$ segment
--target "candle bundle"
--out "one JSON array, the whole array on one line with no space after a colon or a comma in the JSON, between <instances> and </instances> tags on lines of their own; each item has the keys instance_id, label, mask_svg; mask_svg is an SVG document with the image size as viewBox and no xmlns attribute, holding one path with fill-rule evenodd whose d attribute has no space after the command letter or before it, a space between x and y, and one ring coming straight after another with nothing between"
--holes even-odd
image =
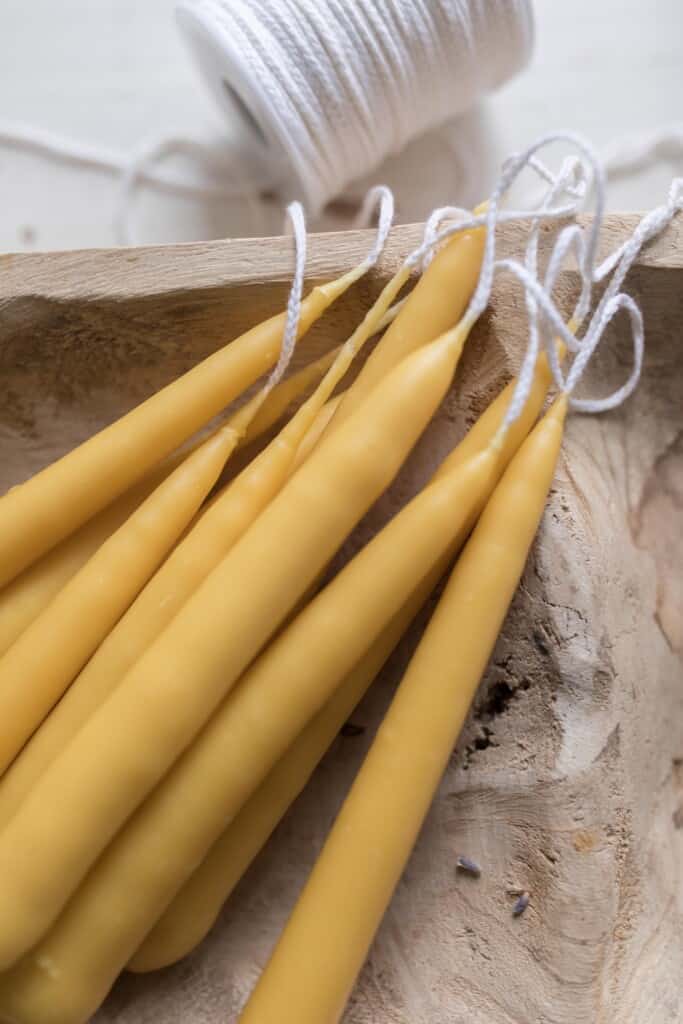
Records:
<instances>
[{"instance_id":1,"label":"candle bundle","mask_svg":"<svg viewBox=\"0 0 683 1024\"><path fill-rule=\"evenodd\" d=\"M547 298L561 259L550 260L544 290L536 287L539 225L574 208L559 199L581 183L572 164L554 181L530 225L525 264L494 260L500 198L534 153L513 160L486 207L465 218L462 211L438 211L427 227L424 244L401 266L345 344L281 382L291 344L377 259L388 228L385 208L375 250L359 267L298 302L296 281L288 312L255 328L59 462L0 500L0 897L0 1019L20 1024L83 1024L96 1009L123 968L147 972L187 954L205 936L230 892L296 796L438 581L461 550L449 584L277 950L244 1013L244 1021L336 1022L416 836L504 618L540 519L557 458L568 400L608 319L627 302L616 292L635 250L627 251L580 346L572 335L588 309L585 288L569 330ZM502 265L526 281L530 344L518 377L494 400L421 491L319 590L319 580L350 533L397 474L450 387L467 337L488 300L494 269ZM207 438L192 444L192 435L277 360L277 339L284 331L281 357L265 386ZM281 427L223 488L211 493L234 449L254 441L281 420ZM391 320L351 387L334 394L361 347ZM392 320L391 304L438 239L443 243ZM563 393L539 420L553 376ZM560 367L567 349L577 353L565 381ZM357 860L358 842L376 852L369 864ZM561 234L557 252L576 242ZM539 351L551 329L559 338Z\"/></svg>"},{"instance_id":2,"label":"candle bundle","mask_svg":"<svg viewBox=\"0 0 683 1024\"><path fill-rule=\"evenodd\" d=\"M538 529L555 472L571 397L609 321L621 309L628 311L633 329L634 369L627 383L605 399L573 401L588 412L616 407L634 390L642 366L643 326L639 308L619 289L641 246L663 229L682 207L682 180L673 185L668 202L644 218L629 241L597 269L590 267L570 328L575 330L588 307L586 292L609 269L616 268L595 312L566 378L562 378L558 363L563 348L549 344L548 353L560 385L560 395L519 447L488 501L451 574L450 579L305 886L266 967L240 1017L240 1024L337 1024L381 920L410 855L500 631ZM548 322L573 349L573 340L547 297L529 275L537 267L533 232L525 267L508 260L500 262L528 283L531 336L527 357L499 431L482 451L498 452L528 402L523 381L529 367L538 374L538 301ZM158 925L160 950L173 936L162 929L176 926L189 912L181 900ZM560 237L555 252L561 253L580 236L573 231ZM552 255L547 279L551 284L560 262ZM586 247L594 255L595 236ZM202 888L193 886L201 901Z\"/></svg>"},{"instance_id":3,"label":"candle bundle","mask_svg":"<svg viewBox=\"0 0 683 1024\"><path fill-rule=\"evenodd\" d=\"M467 332L449 331L438 349L423 356L419 349L458 320L477 280L483 231L478 229L442 249L352 389L376 390L370 416L363 414L363 444L359 446L358 414L349 418L329 398L359 349L385 319L388 309L414 268L408 262L390 282L346 345L245 406L201 445L162 464L168 450L139 410L8 496L0 505L7 541L23 553L2 565L7 583L2 594L6 647L0 668L0 693L4 714L0 792L0 856L19 887L14 889L21 925L5 929L4 967L10 966L81 900L82 882L112 838L161 779L211 717L214 707L306 591L364 512L397 472L449 385ZM269 428L299 393L322 375L321 383L275 437L203 511L198 511L237 444ZM215 365L210 373L191 372L184 397L177 382L175 404L195 404L193 420L184 435L216 413L215 398L204 395L200 421L196 390L215 380ZM303 302L298 333L360 274L356 271L315 291L313 312ZM251 600L227 581L243 581L256 570L264 544L272 553L269 577L254 580ZM44 872L32 851L36 830L57 843ZM292 553L292 517L308 507L320 524L317 532L302 527ZM106 450L116 466L120 449L128 455L118 477L104 482L99 461ZM194 655L204 650L204 666L191 689L184 685L188 669L180 654ZM54 503L57 522L46 524L30 492ZM282 318L249 333L259 346L284 324ZM344 509L335 509L334 492L344 480L354 484ZM62 642L69 624L85 619L85 628L73 643ZM120 964L108 946L108 962L116 966L98 1000L137 945L132 944ZM163 420L169 410L158 396L145 404ZM452 274L457 284L444 296L433 282ZM255 359L250 341L246 368L236 365L243 385ZM129 462L150 472L135 487ZM177 706L167 711L175 688L168 669L175 664ZM73 813L84 825L77 831L66 826ZM234 597L235 616L225 609L226 592ZM36 682L28 693L19 684L27 675ZM2 978L8 986L24 961ZM219 617L235 623L230 637ZM137 942L157 920L152 915ZM84 484L70 494L76 476ZM235 396L232 380L225 400ZM399 366L412 349L415 358ZM155 731L165 717L169 728Z\"/></svg>"}]
</instances>

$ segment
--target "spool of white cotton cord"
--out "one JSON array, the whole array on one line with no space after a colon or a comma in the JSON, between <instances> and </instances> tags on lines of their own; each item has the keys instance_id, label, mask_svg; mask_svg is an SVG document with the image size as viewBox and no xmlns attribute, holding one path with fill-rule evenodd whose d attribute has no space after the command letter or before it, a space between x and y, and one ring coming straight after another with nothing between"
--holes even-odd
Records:
<instances>
[{"instance_id":1,"label":"spool of white cotton cord","mask_svg":"<svg viewBox=\"0 0 683 1024\"><path fill-rule=\"evenodd\" d=\"M234 182L249 191L266 186L285 198L300 197L314 216L353 182L370 175L386 158L403 150L412 140L471 108L481 96L502 84L528 61L533 40L530 0L341 0L194 0L180 0L177 18L203 77L226 116L235 166Z\"/></svg>"}]
</instances>

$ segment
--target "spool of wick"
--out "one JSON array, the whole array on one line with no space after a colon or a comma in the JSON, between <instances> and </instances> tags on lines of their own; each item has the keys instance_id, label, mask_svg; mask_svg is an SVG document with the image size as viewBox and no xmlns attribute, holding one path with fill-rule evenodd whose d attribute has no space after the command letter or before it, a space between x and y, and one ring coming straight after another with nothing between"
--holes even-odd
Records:
<instances>
[{"instance_id":1,"label":"spool of wick","mask_svg":"<svg viewBox=\"0 0 683 1024\"><path fill-rule=\"evenodd\" d=\"M353 181L368 175L412 140L470 108L480 96L504 82L528 61L533 36L530 0L261 0L180 0L177 11L179 25L207 85L227 117L237 184L241 181L247 193L256 185L277 191L283 199L301 198L314 216Z\"/></svg>"}]
</instances>

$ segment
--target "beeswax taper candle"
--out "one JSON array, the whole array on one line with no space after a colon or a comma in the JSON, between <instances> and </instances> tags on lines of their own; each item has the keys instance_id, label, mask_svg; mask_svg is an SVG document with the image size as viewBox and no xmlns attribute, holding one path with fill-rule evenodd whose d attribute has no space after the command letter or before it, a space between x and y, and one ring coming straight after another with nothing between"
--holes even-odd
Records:
<instances>
[{"instance_id":1,"label":"beeswax taper candle","mask_svg":"<svg viewBox=\"0 0 683 1024\"><path fill-rule=\"evenodd\" d=\"M395 611L400 617L404 600L410 604L413 588L441 552L444 560L433 568L437 575L467 533L474 511L490 491L495 455L479 459L479 445L498 431L509 397L509 387L486 411L458 448L446 459L434 483L416 498L323 590L246 673L197 740L113 842L43 940L0 983L0 1006L40 1024L47 1008L69 1007L72 1015L65 1024L81 1024L101 1001L116 975L176 889L219 834L226 821L241 808L261 779L350 671L349 685L357 689L360 680L353 667L375 638L381 647L386 637L377 635ZM514 423L497 457L504 462L512 456L542 403L548 381L547 367L541 362L522 416ZM243 856L256 840L254 833L236 835ZM56 978L46 976L39 965L46 959L58 968ZM265 812L257 797L256 817L262 829ZM224 880L239 860L238 854L229 861ZM255 822L245 806L247 825ZM396 560L396 550L404 552L404 559ZM318 731L312 743L322 742Z\"/></svg>"},{"instance_id":2,"label":"beeswax taper candle","mask_svg":"<svg viewBox=\"0 0 683 1024\"><path fill-rule=\"evenodd\" d=\"M547 499L561 443L567 400L560 397L521 447L497 487L455 567L445 591L314 868L268 964L240 1018L240 1024L338 1024L359 971L414 844L487 663L520 578Z\"/></svg>"},{"instance_id":3,"label":"beeswax taper candle","mask_svg":"<svg viewBox=\"0 0 683 1024\"><path fill-rule=\"evenodd\" d=\"M240 435L234 424L245 416L246 408L188 456L95 553L20 636L0 660L0 777L77 674L164 559L197 512L218 478Z\"/></svg>"},{"instance_id":4,"label":"beeswax taper candle","mask_svg":"<svg viewBox=\"0 0 683 1024\"><path fill-rule=\"evenodd\" d=\"M190 451L181 449L148 474L144 479L123 494L0 590L0 657L23 631L43 610L67 582L178 464ZM237 446L241 447L256 440L279 420L294 401L308 390L328 369L339 350L332 350L275 386L264 400Z\"/></svg>"},{"instance_id":5,"label":"beeswax taper candle","mask_svg":"<svg viewBox=\"0 0 683 1024\"><path fill-rule=\"evenodd\" d=\"M275 363L280 351L286 314L282 313L265 321L230 343L108 427L24 483L10 490L0 500L0 587L6 583L131 486L153 466L201 428ZM363 264L341 278L313 289L302 303L298 337L368 268Z\"/></svg>"},{"instance_id":6,"label":"beeswax taper candle","mask_svg":"<svg viewBox=\"0 0 683 1024\"><path fill-rule=\"evenodd\" d=\"M167 460L117 499L0 590L0 656L4 654L30 623L34 621L56 595L97 550L129 517L174 468L171 460Z\"/></svg>"},{"instance_id":7,"label":"beeswax taper candle","mask_svg":"<svg viewBox=\"0 0 683 1024\"><path fill-rule=\"evenodd\" d=\"M372 503L389 484L428 423L450 384L467 331L458 328L404 360L373 392L358 412L320 444L237 544L189 600L99 710L90 719L39 782L0 835L0 874L12 881L0 890L0 968L6 969L37 941L60 911L107 843L199 731L250 661L267 642ZM36 856L36 850L49 844L50 860ZM75 819L82 823L77 831L70 826Z\"/></svg>"},{"instance_id":8,"label":"beeswax taper candle","mask_svg":"<svg viewBox=\"0 0 683 1024\"><path fill-rule=\"evenodd\" d=\"M361 661L304 731L251 798L171 905L145 941L130 965L135 970L150 970L167 964L187 953L202 938L217 916L224 901L255 853L265 841L284 811L303 785L306 771L312 772L319 756L317 752L330 744L345 718L352 710L351 696L358 700L369 684L403 630L438 580L466 536L467 525L456 534L448 551ZM483 413L453 452L446 458L437 472L436 479L451 471L488 445L498 433L515 386L514 379ZM532 385L522 413L507 433L498 459L501 473L533 424L542 406L551 378L545 354L538 359ZM291 693L291 698L301 712L303 701L296 687ZM328 665L323 669L328 681L334 681L334 673ZM228 766L224 759L225 789L229 786Z\"/></svg>"},{"instance_id":9,"label":"beeswax taper candle","mask_svg":"<svg viewBox=\"0 0 683 1024\"><path fill-rule=\"evenodd\" d=\"M484 227L454 235L436 254L407 298L399 314L375 347L353 384L345 395L331 425L333 430L357 409L380 380L406 356L437 338L460 320L475 288L480 274L486 234Z\"/></svg>"},{"instance_id":10,"label":"beeswax taper candle","mask_svg":"<svg viewBox=\"0 0 683 1024\"><path fill-rule=\"evenodd\" d=\"M206 730L109 846L47 935L28 956L0 981L0 1013L5 1006L12 1013L36 1018L33 1010L27 1015L26 1006L72 1004L77 998L80 1012L67 1024L79 1024L89 1016L179 886L241 803L260 760L262 776L277 756L272 740L287 731L302 713L296 706L288 714L288 704L296 704L298 697L285 695L270 709L262 682L245 676L240 685L242 715L218 712L208 724ZM470 515L467 493L481 491L480 479L493 473L495 460L476 456L429 487L426 501L438 515L417 541L414 521L423 503L418 498L392 523L373 551L385 557L359 560L341 596L346 597L363 575L379 581L393 558L394 578L403 575L394 551L407 548L399 542L413 539L416 550L410 552L418 570L403 569L408 594L424 569L422 546L440 541L442 552ZM283 675L277 674L278 650L266 685L296 678L295 656L301 665L322 662L328 648L344 657L351 635L360 633L370 599L364 598L363 609L354 609L353 624L344 623L343 635L336 639L318 625L341 621L329 599L321 608L316 631L303 648L300 639L308 635L303 627L295 634ZM375 603L389 621L392 610L385 596L391 588L388 578ZM39 977L40 964L47 961L57 968L57 985ZM340 683L343 670L337 669L332 680ZM264 709L269 709L272 725L265 720ZM311 696L305 692L304 700L310 708ZM348 599L337 602L347 609ZM325 676L324 684L334 689Z\"/></svg>"},{"instance_id":11,"label":"beeswax taper candle","mask_svg":"<svg viewBox=\"0 0 683 1024\"><path fill-rule=\"evenodd\" d=\"M5 778L0 780L0 830L19 806L26 793L97 708L106 700L127 672L161 632L282 487L288 477L310 450L310 441L322 427L321 411L331 414L335 401L324 404L364 343L371 336L401 284L403 270L386 287L347 342L337 352L318 387L276 437L208 507L188 535L179 544L93 656L60 703L16 760ZM230 437L236 442L250 422L263 397L259 393L233 416ZM97 554L97 565L108 555L106 551ZM63 608L71 590L59 598ZM43 671L55 673L58 666L47 666ZM97 581L104 575L99 570L94 576Z\"/></svg>"}]
</instances>

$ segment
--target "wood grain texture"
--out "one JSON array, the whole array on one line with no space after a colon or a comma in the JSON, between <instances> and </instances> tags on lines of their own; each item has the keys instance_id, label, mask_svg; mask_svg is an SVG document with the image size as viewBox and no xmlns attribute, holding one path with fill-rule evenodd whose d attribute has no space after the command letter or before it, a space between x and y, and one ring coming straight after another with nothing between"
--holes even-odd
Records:
<instances>
[{"instance_id":1,"label":"wood grain texture","mask_svg":"<svg viewBox=\"0 0 683 1024\"><path fill-rule=\"evenodd\" d=\"M234 288L259 285L268 290L269 286L289 281L292 269L291 242L281 238L241 238L228 240L126 249L99 249L50 253L12 253L0 255L0 301L28 296L59 300L126 299L161 295L189 289ZM363 258L373 245L373 232L365 229L314 234L310 236L307 272L312 281L335 276ZM683 226L678 219L668 233L653 242L640 256L640 265L683 268ZM418 224L396 225L391 233L379 269L380 276L396 269L403 258L422 240L422 226ZM609 214L604 223L600 252L607 254L630 235L641 217L638 213ZM526 229L523 223L511 223L500 228L500 255L519 254ZM541 253L547 250L547 232L541 239ZM579 220L587 224L588 217Z\"/></svg>"},{"instance_id":2,"label":"wood grain texture","mask_svg":"<svg viewBox=\"0 0 683 1024\"><path fill-rule=\"evenodd\" d=\"M559 471L537 544L440 792L350 1005L344 1024L577 1024L677 1024L683 1017L683 597L683 484L683 230L680 223L644 255L626 287L642 304L648 336L642 386L624 408L600 417L571 417ZM143 250L5 257L0 280L0 488L13 483L105 423L248 325L282 306L291 262L286 243L269 240ZM420 631L418 623L353 719L368 727L364 736L340 738L232 899L210 939L187 962L151 977L123 977L97 1018L99 1024L204 1024L215 1021L231 1024L291 907ZM411 496L517 365L527 336L522 295L502 279L467 348L457 382L400 476L345 546L345 559ZM346 335L391 269L419 235L418 227L397 228L378 273L355 289L301 350L304 356ZM312 237L310 268L314 279L344 269L368 248L367 234ZM602 394L627 376L631 354L617 321L588 376L584 393ZM460 852L482 864L480 880L457 874L454 864ZM576 276L568 270L558 284L562 307L569 310L576 292ZM527 889L532 897L525 915L512 919L513 889ZM608 220L610 247L633 225L627 216ZM519 234L505 232L504 249L518 252Z\"/></svg>"}]
</instances>

